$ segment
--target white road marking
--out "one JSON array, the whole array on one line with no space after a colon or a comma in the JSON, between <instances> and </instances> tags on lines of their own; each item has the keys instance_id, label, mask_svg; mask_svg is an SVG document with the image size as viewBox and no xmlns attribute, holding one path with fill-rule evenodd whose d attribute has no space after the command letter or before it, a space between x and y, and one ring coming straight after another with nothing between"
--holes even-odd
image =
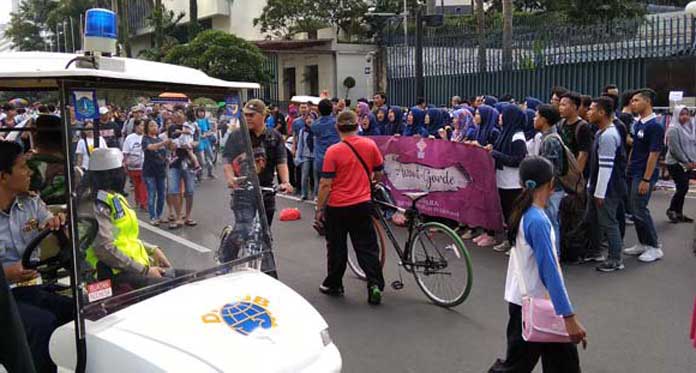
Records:
<instances>
[{"instance_id":1,"label":"white road marking","mask_svg":"<svg viewBox=\"0 0 696 373\"><path fill-rule=\"evenodd\" d=\"M211 250L186 239L163 230L157 227L155 227L146 222L139 219L140 227L150 231L170 240L176 242L192 249L201 253L207 253L211 252Z\"/></svg>"}]
</instances>

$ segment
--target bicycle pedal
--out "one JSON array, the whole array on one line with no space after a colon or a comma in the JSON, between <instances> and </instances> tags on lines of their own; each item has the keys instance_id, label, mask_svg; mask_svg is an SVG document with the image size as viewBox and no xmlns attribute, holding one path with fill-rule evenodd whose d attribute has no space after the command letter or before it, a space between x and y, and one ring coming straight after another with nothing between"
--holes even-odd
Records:
<instances>
[{"instance_id":1,"label":"bicycle pedal","mask_svg":"<svg viewBox=\"0 0 696 373\"><path fill-rule=\"evenodd\" d=\"M392 289L396 290L400 290L403 289L404 285L403 282L396 280L398 281L393 281L391 284Z\"/></svg>"}]
</instances>

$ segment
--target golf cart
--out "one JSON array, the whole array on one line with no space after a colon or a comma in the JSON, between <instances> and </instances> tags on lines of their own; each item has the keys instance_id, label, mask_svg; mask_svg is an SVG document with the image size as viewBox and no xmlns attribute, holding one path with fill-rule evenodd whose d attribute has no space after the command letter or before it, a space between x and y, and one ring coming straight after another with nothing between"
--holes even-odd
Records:
<instances>
[{"instance_id":1,"label":"golf cart","mask_svg":"<svg viewBox=\"0 0 696 373\"><path fill-rule=\"evenodd\" d=\"M142 287L115 286L108 280L100 280L86 259L86 253L93 244L98 226L93 216L94 200L77 198L76 193L73 139L80 133L71 123L70 105L82 116L98 115L99 101L116 97L113 92L130 93L176 91L195 97L223 98L233 94L245 100L261 88L255 83L230 82L212 78L197 70L166 64L127 58L111 57L106 53L71 54L34 52L0 53L0 91L39 91L51 93L62 113L63 125L61 136L65 151L65 182L67 206L56 208L66 212L68 222L65 231L42 232L28 244L22 263L41 272L43 284L50 284L55 291L70 297L74 303L75 321L61 326L52 334L49 353L60 372L214 372L237 371L270 372L340 372L342 363L340 354L330 337L327 323L315 309L297 293L265 272L275 271L271 249L272 241L263 208L262 195L253 163L254 159L246 125L242 117L239 130L244 143L243 153L253 165L240 168L242 185L253 199L248 205L256 216L253 232L239 232L247 241L234 260L221 262L216 254L218 237L204 232L199 235L193 229L177 234L146 225L144 215L140 217L140 237L144 241L162 248L175 267L185 269L182 275L171 275L165 281ZM54 235L59 249L51 255L42 246ZM225 216L232 216L228 203L217 204ZM97 142L100 135L99 120L94 120L93 134ZM226 200L230 195L220 195L220 200ZM17 131L36 131L33 127Z\"/></svg>"}]
</instances>

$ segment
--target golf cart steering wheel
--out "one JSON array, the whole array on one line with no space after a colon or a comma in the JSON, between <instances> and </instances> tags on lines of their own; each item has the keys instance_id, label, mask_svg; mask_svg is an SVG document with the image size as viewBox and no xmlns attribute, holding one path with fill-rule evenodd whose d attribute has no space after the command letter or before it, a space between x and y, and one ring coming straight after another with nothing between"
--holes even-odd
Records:
<instances>
[{"instance_id":1,"label":"golf cart steering wheel","mask_svg":"<svg viewBox=\"0 0 696 373\"><path fill-rule=\"evenodd\" d=\"M42 272L50 272L62 268L68 269L72 267L72 253L70 247L70 240L63 229L55 230L51 230L47 228L43 230L31 241L26 246L22 259L22 266L27 269L36 269ZM86 216L82 216L77 219L79 239L79 248L80 252L84 252L92 243L96 237L98 229L98 222L92 217ZM59 249L58 254L46 259L37 261L32 259L32 255L37 249L42 241L46 239L49 235L55 235L58 241Z\"/></svg>"}]
</instances>

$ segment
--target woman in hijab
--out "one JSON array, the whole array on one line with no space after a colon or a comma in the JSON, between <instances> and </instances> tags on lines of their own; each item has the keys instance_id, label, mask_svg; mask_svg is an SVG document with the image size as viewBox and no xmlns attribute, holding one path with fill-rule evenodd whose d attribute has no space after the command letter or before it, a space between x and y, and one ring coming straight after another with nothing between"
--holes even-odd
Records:
<instances>
[{"instance_id":1,"label":"woman in hijab","mask_svg":"<svg viewBox=\"0 0 696 373\"><path fill-rule=\"evenodd\" d=\"M517 105L509 105L504 108L501 117L502 131L494 145L490 144L485 147L491 154L495 161L496 171L496 181L499 193L503 213L506 223L514 206L514 202L521 192L521 185L519 181L519 166L527 153L526 143L523 130L526 123L526 115ZM497 244L494 237L495 233L488 231L473 240L479 246L489 246ZM494 251L507 252L511 246L507 239L494 247Z\"/></svg>"},{"instance_id":2,"label":"woman in hijab","mask_svg":"<svg viewBox=\"0 0 696 373\"><path fill-rule=\"evenodd\" d=\"M483 101L484 104L492 107L496 105L498 102L498 98L494 96L484 96Z\"/></svg>"},{"instance_id":3,"label":"woman in hijab","mask_svg":"<svg viewBox=\"0 0 696 373\"><path fill-rule=\"evenodd\" d=\"M428 132L425 127L424 123L426 112L418 107L414 105L410 110L407 116L406 125L403 131L403 136L415 136L428 137Z\"/></svg>"},{"instance_id":4,"label":"woman in hijab","mask_svg":"<svg viewBox=\"0 0 696 373\"><path fill-rule=\"evenodd\" d=\"M459 109L453 112L453 130L451 138L451 141L456 142L462 142L466 139L469 130L475 131L475 126L473 122L474 117L471 112L466 109Z\"/></svg>"},{"instance_id":5,"label":"woman in hijab","mask_svg":"<svg viewBox=\"0 0 696 373\"><path fill-rule=\"evenodd\" d=\"M427 131L429 136L438 137L438 131L444 127L442 115L443 113L441 109L435 108L428 109L424 120Z\"/></svg>"},{"instance_id":6,"label":"woman in hijab","mask_svg":"<svg viewBox=\"0 0 696 373\"><path fill-rule=\"evenodd\" d=\"M400 135L403 131L403 117L401 108L397 106L391 106L388 112L387 117L387 123L382 134L388 136Z\"/></svg>"},{"instance_id":7,"label":"woman in hijab","mask_svg":"<svg viewBox=\"0 0 696 373\"><path fill-rule=\"evenodd\" d=\"M359 102L356 109L358 118L358 122L360 126L360 135L365 136L375 136L380 135L380 133L375 116L370 112L369 105L363 102Z\"/></svg>"},{"instance_id":8,"label":"woman in hijab","mask_svg":"<svg viewBox=\"0 0 696 373\"><path fill-rule=\"evenodd\" d=\"M483 147L489 144L494 144L499 136L500 132L498 128L498 120L499 112L492 107L484 104L479 106L476 111L474 118L474 122L476 126L475 130L471 131L467 135L467 143Z\"/></svg>"},{"instance_id":9,"label":"woman in hijab","mask_svg":"<svg viewBox=\"0 0 696 373\"><path fill-rule=\"evenodd\" d=\"M673 223L685 222L690 223L694 220L682 214L686 194L689 188L689 182L694 173L696 166L696 124L690 115L688 108L682 105L676 105L669 127L666 134L668 149L665 160L670 174L675 182L676 191L672 198L669 208L666 213L669 220Z\"/></svg>"},{"instance_id":10,"label":"woman in hijab","mask_svg":"<svg viewBox=\"0 0 696 373\"><path fill-rule=\"evenodd\" d=\"M542 137L541 133L537 132L534 127L534 119L536 115L537 108L543 103L539 100L532 97L527 97L522 107L527 118L526 124L524 130L525 136L527 143L527 152L531 155L539 155Z\"/></svg>"},{"instance_id":11,"label":"woman in hijab","mask_svg":"<svg viewBox=\"0 0 696 373\"><path fill-rule=\"evenodd\" d=\"M381 135L385 133L385 128L388 122L388 110L386 106L382 107L380 107L374 114L376 123L376 127L379 131Z\"/></svg>"}]
</instances>

